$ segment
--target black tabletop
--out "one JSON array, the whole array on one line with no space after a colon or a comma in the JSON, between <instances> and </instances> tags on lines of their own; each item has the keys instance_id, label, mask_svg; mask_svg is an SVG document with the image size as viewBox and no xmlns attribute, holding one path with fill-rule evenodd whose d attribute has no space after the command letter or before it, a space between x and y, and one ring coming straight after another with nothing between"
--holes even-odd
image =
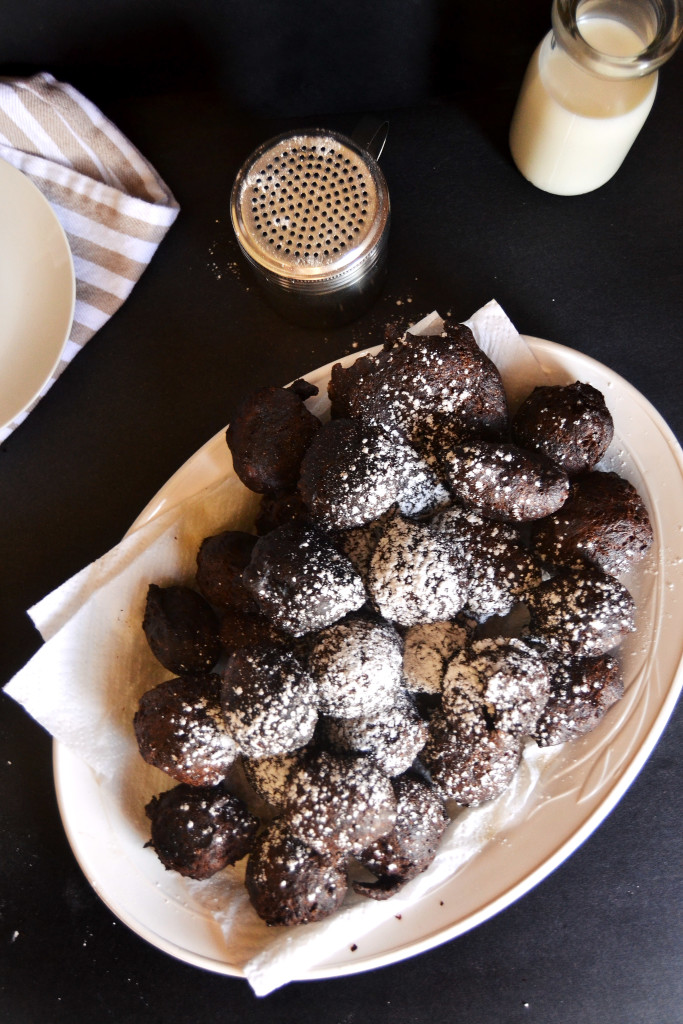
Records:
<instances>
[{"instance_id":1,"label":"black tabletop","mask_svg":"<svg viewBox=\"0 0 683 1024\"><path fill-rule=\"evenodd\" d=\"M0 684L8 681L41 645L26 609L116 543L166 479L229 420L243 394L261 384L283 383L348 352L380 342L387 323L410 323L434 309L462 320L491 298L497 299L521 332L567 345L602 361L637 387L681 438L683 273L681 258L681 92L683 61L679 54L662 70L655 108L621 169L605 187L584 196L565 199L536 190L516 171L507 148L507 129L526 60L549 25L549 3L507 4L499 0L345 2L341 4L182 0L160 3L11 0L0 8L0 75L48 71L86 93L147 157L176 196L182 212L125 304L86 346L22 425L0 447ZM241 1019L286 1022L532 1022L543 1024L671 1024L682 1019L680 857L682 715L677 710L640 775L598 830L559 868L515 904L470 932L421 955L365 974L288 986L259 1001L245 983L178 962L140 938L114 917L83 877L64 835L54 792L50 737L13 701L1 697L0 809L0 1016L13 1024L146 1021L174 1024ZM230 186L241 163L257 145L281 131L314 124L348 134L366 111L390 121L389 137L381 160L392 198L389 278L374 305L351 325L322 330L293 326L273 311L241 270L229 217Z\"/></svg>"}]
</instances>

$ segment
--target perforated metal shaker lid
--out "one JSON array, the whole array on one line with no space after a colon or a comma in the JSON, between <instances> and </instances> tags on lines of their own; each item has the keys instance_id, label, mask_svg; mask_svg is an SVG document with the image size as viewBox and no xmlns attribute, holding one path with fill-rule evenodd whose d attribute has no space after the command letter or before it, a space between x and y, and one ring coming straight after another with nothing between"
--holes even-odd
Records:
<instances>
[{"instance_id":1,"label":"perforated metal shaker lid","mask_svg":"<svg viewBox=\"0 0 683 1024\"><path fill-rule=\"evenodd\" d=\"M240 248L253 266L286 289L306 291L310 286L316 291L340 287L370 271L382 254L389 220L389 194L384 176L375 158L349 138L330 131L289 132L265 143L250 156L238 174L232 190L231 207L232 222Z\"/></svg>"}]
</instances>

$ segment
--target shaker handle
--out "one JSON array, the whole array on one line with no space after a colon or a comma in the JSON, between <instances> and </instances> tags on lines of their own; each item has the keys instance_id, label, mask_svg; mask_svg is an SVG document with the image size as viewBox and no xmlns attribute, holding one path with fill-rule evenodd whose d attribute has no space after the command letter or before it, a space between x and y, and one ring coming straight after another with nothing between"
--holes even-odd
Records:
<instances>
[{"instance_id":1,"label":"shaker handle","mask_svg":"<svg viewBox=\"0 0 683 1024\"><path fill-rule=\"evenodd\" d=\"M379 161L387 139L389 127L389 122L372 115L365 115L357 124L352 134L352 138L354 142L369 153L375 160Z\"/></svg>"}]
</instances>

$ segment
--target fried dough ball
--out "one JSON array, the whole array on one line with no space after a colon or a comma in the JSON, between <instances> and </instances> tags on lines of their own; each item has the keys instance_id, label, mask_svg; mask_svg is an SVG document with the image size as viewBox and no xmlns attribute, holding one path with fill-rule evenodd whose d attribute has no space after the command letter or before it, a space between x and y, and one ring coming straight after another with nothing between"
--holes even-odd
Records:
<instances>
[{"instance_id":1,"label":"fried dough ball","mask_svg":"<svg viewBox=\"0 0 683 1024\"><path fill-rule=\"evenodd\" d=\"M245 777L256 794L274 809L281 810L288 778L293 768L301 763L302 751L296 750L289 753L254 758L242 757L242 765Z\"/></svg>"},{"instance_id":2,"label":"fried dough ball","mask_svg":"<svg viewBox=\"0 0 683 1024\"><path fill-rule=\"evenodd\" d=\"M348 888L348 880L344 859L337 854L328 854L313 850L290 832L283 820L275 820L256 839L253 850L247 862L245 882L250 901L259 917L269 925L291 926L310 923L327 917L341 906Z\"/></svg>"},{"instance_id":3,"label":"fried dough ball","mask_svg":"<svg viewBox=\"0 0 683 1024\"><path fill-rule=\"evenodd\" d=\"M233 608L227 608L219 616L219 638L224 651L228 656L238 649L267 645L271 647L280 643L291 643L291 638L287 637L277 629L273 623L263 615L258 613L243 612Z\"/></svg>"},{"instance_id":4,"label":"fried dough ball","mask_svg":"<svg viewBox=\"0 0 683 1024\"><path fill-rule=\"evenodd\" d=\"M390 707L374 710L355 718L329 718L325 720L324 729L326 739L331 749L336 752L356 752L370 756L386 775L392 777L399 775L410 768L424 745L427 737L427 725L419 714L414 701L406 691L402 691Z\"/></svg>"},{"instance_id":5,"label":"fried dough ball","mask_svg":"<svg viewBox=\"0 0 683 1024\"><path fill-rule=\"evenodd\" d=\"M225 722L242 753L249 757L271 756L286 753L305 745L312 738L318 718L317 696L310 677L295 654L284 646L269 647L264 646L252 649L240 648L232 654L223 673L221 701Z\"/></svg>"},{"instance_id":6,"label":"fried dough ball","mask_svg":"<svg viewBox=\"0 0 683 1024\"><path fill-rule=\"evenodd\" d=\"M165 587L149 584L142 627L151 650L164 667L176 674L206 672L214 667L221 653L221 646L218 637L218 620L213 610L200 594L188 587L178 585Z\"/></svg>"},{"instance_id":7,"label":"fried dough ball","mask_svg":"<svg viewBox=\"0 0 683 1024\"><path fill-rule=\"evenodd\" d=\"M250 852L259 823L257 818L250 814L245 804L221 785L195 787L181 784L152 798L144 810L151 822L151 840L145 846L151 846L167 869L197 880L207 879L219 871L241 859Z\"/></svg>"},{"instance_id":8,"label":"fried dough ball","mask_svg":"<svg viewBox=\"0 0 683 1024\"><path fill-rule=\"evenodd\" d=\"M445 324L443 334L427 337L418 337L408 333L394 343L388 343L376 356L363 356L347 367L338 364L333 367L328 389L334 418L343 417L357 419L403 438L431 462L455 443L472 436L500 438L508 428L508 407L502 380L496 367L478 346L471 331L463 324Z\"/></svg>"},{"instance_id":9,"label":"fried dough ball","mask_svg":"<svg viewBox=\"0 0 683 1024\"><path fill-rule=\"evenodd\" d=\"M462 715L468 716L473 706L480 708L487 721L495 728L521 737L532 731L547 701L550 691L548 670L543 658L521 640L514 638L476 639L468 649L458 652L450 661L444 677L442 691L442 708L445 719L453 724Z\"/></svg>"},{"instance_id":10,"label":"fried dough ball","mask_svg":"<svg viewBox=\"0 0 683 1024\"><path fill-rule=\"evenodd\" d=\"M446 453L442 462L446 481L458 500L484 517L511 522L523 522L544 517L554 512L564 504L569 492L568 474L544 455L527 451L510 444L471 441L466 444L454 447Z\"/></svg>"},{"instance_id":11,"label":"fried dough ball","mask_svg":"<svg viewBox=\"0 0 683 1024\"><path fill-rule=\"evenodd\" d=\"M396 819L396 800L390 780L369 757L320 751L311 753L289 776L283 801L284 817L292 834L320 853L333 856L359 852L392 829Z\"/></svg>"},{"instance_id":12,"label":"fried dough ball","mask_svg":"<svg viewBox=\"0 0 683 1024\"><path fill-rule=\"evenodd\" d=\"M289 523L301 517L309 518L308 511L299 492L295 492L276 495L263 495L255 523L257 535L262 536L282 525Z\"/></svg>"},{"instance_id":13,"label":"fried dough ball","mask_svg":"<svg viewBox=\"0 0 683 1024\"><path fill-rule=\"evenodd\" d=\"M401 686L403 645L400 636L390 624L361 618L351 619L328 627L315 636L308 661L308 669L317 686L322 714L346 718L355 718L389 708L397 698Z\"/></svg>"},{"instance_id":14,"label":"fried dough ball","mask_svg":"<svg viewBox=\"0 0 683 1024\"><path fill-rule=\"evenodd\" d=\"M586 567L580 570L567 570L544 582L530 592L526 601L530 612L530 632L536 635L555 651L578 657L600 656L618 645L628 633L635 629L635 604L629 591L615 578L591 567Z\"/></svg>"},{"instance_id":15,"label":"fried dough ball","mask_svg":"<svg viewBox=\"0 0 683 1024\"><path fill-rule=\"evenodd\" d=\"M243 586L242 574L249 562L257 537L242 531L226 530L218 534L204 539L199 548L197 555L196 585L207 601L218 608L228 607L243 610L256 607L254 601Z\"/></svg>"},{"instance_id":16,"label":"fried dough ball","mask_svg":"<svg viewBox=\"0 0 683 1024\"><path fill-rule=\"evenodd\" d=\"M437 695L441 693L442 682L448 662L455 653L467 647L473 638L473 625L464 619L416 625L409 628L404 637L404 659L403 664L404 684L410 692Z\"/></svg>"},{"instance_id":17,"label":"fried dough ball","mask_svg":"<svg viewBox=\"0 0 683 1024\"><path fill-rule=\"evenodd\" d=\"M427 741L419 758L429 772L433 784L443 798L464 806L476 806L500 796L510 785L520 764L522 753L522 738L502 730L490 728L482 711L473 705L469 713L460 715L456 722L450 722L439 711L432 717Z\"/></svg>"},{"instance_id":18,"label":"fried dough ball","mask_svg":"<svg viewBox=\"0 0 683 1024\"><path fill-rule=\"evenodd\" d=\"M220 700L221 682L219 677L212 673L168 680L145 692L141 698L134 719L134 728L140 753L145 761L178 781L193 786L216 785L227 775L237 756L237 748L234 740L224 726Z\"/></svg>"},{"instance_id":19,"label":"fried dough ball","mask_svg":"<svg viewBox=\"0 0 683 1024\"><path fill-rule=\"evenodd\" d=\"M432 528L464 546L467 560L469 580L466 605L466 613L481 624L494 615L506 616L517 603L524 600L527 592L542 581L541 562L523 546L517 528L511 524L483 518L475 512L454 505L434 516L431 521Z\"/></svg>"},{"instance_id":20,"label":"fried dough ball","mask_svg":"<svg viewBox=\"0 0 683 1024\"><path fill-rule=\"evenodd\" d=\"M595 471L579 477L573 481L569 498L562 509L535 525L533 533L534 548L542 558L550 564L577 567L587 562L610 574L621 575L644 557L653 542L653 532L648 513L638 492L630 483L615 473Z\"/></svg>"},{"instance_id":21,"label":"fried dough ball","mask_svg":"<svg viewBox=\"0 0 683 1024\"><path fill-rule=\"evenodd\" d=\"M589 384L578 382L572 384L537 387L520 406L512 422L513 437L520 446L544 453L572 476L591 470L603 456L612 440L614 429L612 417L601 392Z\"/></svg>"},{"instance_id":22,"label":"fried dough ball","mask_svg":"<svg viewBox=\"0 0 683 1024\"><path fill-rule=\"evenodd\" d=\"M424 780L406 773L392 780L397 802L397 813L395 826L389 834L371 845L357 856L357 860L377 878L375 882L353 882L354 892L379 900L390 898L409 881L425 870L433 861L449 820L443 801L434 788Z\"/></svg>"},{"instance_id":23,"label":"fried dough ball","mask_svg":"<svg viewBox=\"0 0 683 1024\"><path fill-rule=\"evenodd\" d=\"M381 431L349 419L337 419L324 424L302 461L299 491L307 507L317 521L327 528L344 529L360 526L377 518L395 503L401 491L403 479L402 466L395 456L395 447L388 435Z\"/></svg>"},{"instance_id":24,"label":"fried dough ball","mask_svg":"<svg viewBox=\"0 0 683 1024\"><path fill-rule=\"evenodd\" d=\"M442 621L454 618L461 610L466 602L468 586L467 560L465 546L458 545L431 529L428 523L409 520L399 515L394 515L388 520L372 557L366 580L367 588L374 603L383 617L401 626L408 627L421 623Z\"/></svg>"},{"instance_id":25,"label":"fried dough ball","mask_svg":"<svg viewBox=\"0 0 683 1024\"><path fill-rule=\"evenodd\" d=\"M561 658L551 667L550 686L550 696L532 733L539 746L543 747L567 742L591 731L597 726L611 706L622 698L624 691L623 675L618 661L609 654L594 658Z\"/></svg>"},{"instance_id":26,"label":"fried dough ball","mask_svg":"<svg viewBox=\"0 0 683 1024\"><path fill-rule=\"evenodd\" d=\"M250 564L245 570L243 576L246 587L255 598L261 610L280 629L296 637L321 629L337 621L345 615L362 607L367 598L362 580L347 557L340 553L321 530L301 519L279 527L260 539L255 546Z\"/></svg>"},{"instance_id":27,"label":"fried dough ball","mask_svg":"<svg viewBox=\"0 0 683 1024\"><path fill-rule=\"evenodd\" d=\"M377 519L395 504L414 515L448 497L431 470L409 445L384 431L358 421L347 419L335 419L324 425L310 446L302 462L299 492L315 520L330 529L344 530L363 525Z\"/></svg>"},{"instance_id":28,"label":"fried dough ball","mask_svg":"<svg viewBox=\"0 0 683 1024\"><path fill-rule=\"evenodd\" d=\"M257 493L274 494L295 489L303 456L321 426L320 420L307 409L303 401L318 391L316 387L301 381L289 388L265 387L258 389L248 396L240 406L226 432L226 440L232 455L235 472L246 487Z\"/></svg>"}]
</instances>

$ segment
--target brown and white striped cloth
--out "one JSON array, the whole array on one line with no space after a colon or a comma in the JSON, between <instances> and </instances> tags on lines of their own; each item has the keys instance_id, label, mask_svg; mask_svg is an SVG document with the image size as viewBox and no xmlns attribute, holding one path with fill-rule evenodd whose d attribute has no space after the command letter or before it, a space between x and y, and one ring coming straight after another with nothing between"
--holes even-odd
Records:
<instances>
[{"instance_id":1,"label":"brown and white striped cloth","mask_svg":"<svg viewBox=\"0 0 683 1024\"><path fill-rule=\"evenodd\" d=\"M50 73L41 73L29 78L0 78L0 157L26 174L48 200L66 234L72 254L76 283L76 302L72 328L57 369L30 408L36 404L75 355L125 301L180 210L174 196L149 163L98 108L71 86L57 81ZM0 429L0 442L28 415L28 408L12 423Z\"/></svg>"}]
</instances>

